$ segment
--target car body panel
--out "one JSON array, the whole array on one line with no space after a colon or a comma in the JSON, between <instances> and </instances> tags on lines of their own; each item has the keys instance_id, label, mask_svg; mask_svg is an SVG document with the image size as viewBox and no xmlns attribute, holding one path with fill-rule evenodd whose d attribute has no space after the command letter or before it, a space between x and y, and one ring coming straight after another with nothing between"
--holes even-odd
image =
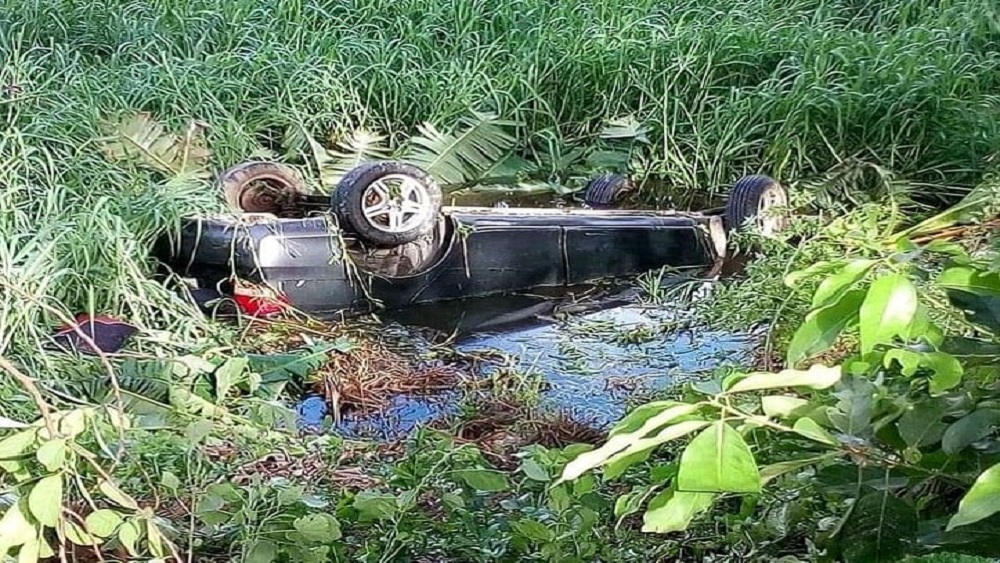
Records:
<instances>
[{"instance_id":1,"label":"car body panel","mask_svg":"<svg viewBox=\"0 0 1000 563\"><path fill-rule=\"evenodd\" d=\"M256 283L263 282L284 293L294 306L309 313L362 312L376 307L401 308L414 304L516 292L541 287L573 285L605 278L635 275L666 266L683 270L706 270L719 260L721 218L709 214L641 211L602 211L571 209L507 209L454 207L441 210L446 222L440 245L426 265L410 275L381 275L353 259L345 259L345 248L359 245L356 240L340 232L330 215L293 219L246 217L197 217L184 221L176 248L164 241L156 252L167 265L181 276L196 278L203 287L233 276Z\"/></svg>"}]
</instances>

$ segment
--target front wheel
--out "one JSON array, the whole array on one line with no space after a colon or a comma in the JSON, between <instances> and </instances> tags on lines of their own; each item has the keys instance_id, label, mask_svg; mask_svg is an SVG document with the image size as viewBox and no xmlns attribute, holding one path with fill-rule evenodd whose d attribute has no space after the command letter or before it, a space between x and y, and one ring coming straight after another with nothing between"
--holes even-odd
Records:
<instances>
[{"instance_id":1,"label":"front wheel","mask_svg":"<svg viewBox=\"0 0 1000 563\"><path fill-rule=\"evenodd\" d=\"M340 221L365 241L381 246L396 246L414 241L431 233L438 220L442 199L441 189L431 176L418 167L402 162L388 161L364 164L352 170L341 180L332 196L332 206Z\"/></svg>"},{"instance_id":2,"label":"front wheel","mask_svg":"<svg viewBox=\"0 0 1000 563\"><path fill-rule=\"evenodd\" d=\"M785 228L787 221L781 209L788 206L787 192L777 181L765 175L751 175L740 179L734 186L726 203L725 218L727 231L742 231L748 228L755 230L764 236L770 237L775 235Z\"/></svg>"}]
</instances>

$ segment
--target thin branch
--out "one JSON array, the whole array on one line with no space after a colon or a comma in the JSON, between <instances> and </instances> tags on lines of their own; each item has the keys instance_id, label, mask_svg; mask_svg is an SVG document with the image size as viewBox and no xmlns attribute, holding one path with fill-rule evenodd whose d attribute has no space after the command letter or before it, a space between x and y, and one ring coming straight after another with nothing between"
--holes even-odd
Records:
<instances>
[{"instance_id":1,"label":"thin branch","mask_svg":"<svg viewBox=\"0 0 1000 563\"><path fill-rule=\"evenodd\" d=\"M57 434L55 425L52 419L52 412L50 406L46 403L33 379L19 370L11 361L2 355L0 355L0 367L20 383L31 396L38 408L40 412L51 438L55 438Z\"/></svg>"}]
</instances>

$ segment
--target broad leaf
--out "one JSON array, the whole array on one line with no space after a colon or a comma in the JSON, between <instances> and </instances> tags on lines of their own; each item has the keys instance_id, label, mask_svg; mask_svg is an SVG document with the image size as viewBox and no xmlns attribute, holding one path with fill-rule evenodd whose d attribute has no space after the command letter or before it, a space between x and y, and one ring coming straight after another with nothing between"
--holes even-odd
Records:
<instances>
[{"instance_id":1,"label":"broad leaf","mask_svg":"<svg viewBox=\"0 0 1000 563\"><path fill-rule=\"evenodd\" d=\"M100 509L87 515L85 522L87 531L96 536L107 538L113 536L123 522L121 515L116 511L108 509Z\"/></svg>"},{"instance_id":2,"label":"broad leaf","mask_svg":"<svg viewBox=\"0 0 1000 563\"><path fill-rule=\"evenodd\" d=\"M794 334L788 348L787 361L789 366L794 366L806 359L831 347L845 328L859 317L859 309L865 296L865 292L861 290L853 290L848 292L837 302L821 309L815 310L810 312Z\"/></svg>"},{"instance_id":3,"label":"broad leaf","mask_svg":"<svg viewBox=\"0 0 1000 563\"><path fill-rule=\"evenodd\" d=\"M779 462L765 466L760 468L761 482L762 487L772 480L780 476L793 471L816 464L831 458L834 454L825 454L823 455L809 458Z\"/></svg>"},{"instance_id":4,"label":"broad leaf","mask_svg":"<svg viewBox=\"0 0 1000 563\"><path fill-rule=\"evenodd\" d=\"M231 357L224 362L214 373L215 383L215 396L218 401L223 401L229 394L232 387L240 381L249 363L248 359L244 357Z\"/></svg>"},{"instance_id":5,"label":"broad leaf","mask_svg":"<svg viewBox=\"0 0 1000 563\"><path fill-rule=\"evenodd\" d=\"M464 469L455 471L454 470L453 475L477 491L486 492L495 492L507 490L510 486L505 473L498 471L486 469Z\"/></svg>"},{"instance_id":6,"label":"broad leaf","mask_svg":"<svg viewBox=\"0 0 1000 563\"><path fill-rule=\"evenodd\" d=\"M524 518L516 521L511 522L511 526L521 535L528 539L538 542L549 542L553 540L555 536L554 531L545 525L535 520L528 518Z\"/></svg>"},{"instance_id":7,"label":"broad leaf","mask_svg":"<svg viewBox=\"0 0 1000 563\"><path fill-rule=\"evenodd\" d=\"M840 532L839 540L842 547L844 563L863 563L879 561L898 561L906 552L909 544L916 534L918 519L916 510L909 504L891 494L888 490L884 490L867 494L856 501Z\"/></svg>"},{"instance_id":8,"label":"broad leaf","mask_svg":"<svg viewBox=\"0 0 1000 563\"><path fill-rule=\"evenodd\" d=\"M719 420L698 434L683 451L681 458L677 481L678 490L692 492L718 492L755 493L761 490L759 472L752 453L740 434L728 424Z\"/></svg>"},{"instance_id":9,"label":"broad leaf","mask_svg":"<svg viewBox=\"0 0 1000 563\"><path fill-rule=\"evenodd\" d=\"M575 479L587 471L599 466L612 456L629 446L634 444L649 434L676 419L693 413L699 408L697 405L677 404L645 420L640 428L634 432L622 433L613 436L602 446L598 449L583 453L566 465L558 483Z\"/></svg>"},{"instance_id":10,"label":"broad leaf","mask_svg":"<svg viewBox=\"0 0 1000 563\"><path fill-rule=\"evenodd\" d=\"M682 531L686 530L695 516L709 508L712 504L716 495L712 493L676 491L670 490L659 494L651 500L643 518L642 532L665 533Z\"/></svg>"},{"instance_id":11,"label":"broad leaf","mask_svg":"<svg viewBox=\"0 0 1000 563\"><path fill-rule=\"evenodd\" d=\"M0 441L0 459L9 459L21 457L27 454L35 446L38 434L38 428L32 428L30 429L21 431L7 437Z\"/></svg>"},{"instance_id":12,"label":"broad leaf","mask_svg":"<svg viewBox=\"0 0 1000 563\"><path fill-rule=\"evenodd\" d=\"M762 410L767 417L783 419L789 417L798 409L808 405L808 401L804 399L797 397L782 395L773 395L761 397Z\"/></svg>"},{"instance_id":13,"label":"broad leaf","mask_svg":"<svg viewBox=\"0 0 1000 563\"><path fill-rule=\"evenodd\" d=\"M278 546L273 542L262 539L256 539L249 544L245 559L245 563L272 563L278 559Z\"/></svg>"},{"instance_id":14,"label":"broad leaf","mask_svg":"<svg viewBox=\"0 0 1000 563\"><path fill-rule=\"evenodd\" d=\"M818 442L832 446L837 446L839 443L833 436L817 423L813 420L809 418L799 418L793 426L793 430L797 433L805 437Z\"/></svg>"},{"instance_id":15,"label":"broad leaf","mask_svg":"<svg viewBox=\"0 0 1000 563\"><path fill-rule=\"evenodd\" d=\"M875 396L878 390L870 381L859 377L853 377L842 382L843 388L833 394L839 399L836 406L827 410L827 417L834 427L847 435L862 438L869 438L873 433L872 420L875 408Z\"/></svg>"},{"instance_id":16,"label":"broad leaf","mask_svg":"<svg viewBox=\"0 0 1000 563\"><path fill-rule=\"evenodd\" d=\"M390 518L396 513L397 503L397 498L393 495L386 494L369 491L364 491L359 493L354 497L353 506L359 513L362 521L366 521L381 520Z\"/></svg>"},{"instance_id":17,"label":"broad leaf","mask_svg":"<svg viewBox=\"0 0 1000 563\"><path fill-rule=\"evenodd\" d=\"M26 512L29 510L27 502L21 501L10 505L0 520L0 553L5 553L8 549L22 545L38 537L39 531L35 526L31 524L26 516Z\"/></svg>"},{"instance_id":18,"label":"broad leaf","mask_svg":"<svg viewBox=\"0 0 1000 563\"><path fill-rule=\"evenodd\" d=\"M944 288L959 290L980 295L991 295L1000 297L1000 273L992 272L984 272L968 266L961 266L945 269L935 281L936 285Z\"/></svg>"},{"instance_id":19,"label":"broad leaf","mask_svg":"<svg viewBox=\"0 0 1000 563\"><path fill-rule=\"evenodd\" d=\"M945 430L942 439L942 450L949 454L955 454L972 444L992 434L1000 424L1000 410L985 408L977 410L954 422Z\"/></svg>"},{"instance_id":20,"label":"broad leaf","mask_svg":"<svg viewBox=\"0 0 1000 563\"><path fill-rule=\"evenodd\" d=\"M873 282L861 306L859 319L860 323L861 350L864 355L871 352L877 344L890 343L894 337L907 334L916 314L918 302L916 289L906 276L894 273L880 277Z\"/></svg>"},{"instance_id":21,"label":"broad leaf","mask_svg":"<svg viewBox=\"0 0 1000 563\"><path fill-rule=\"evenodd\" d=\"M944 406L937 402L924 401L908 407L897 423L900 435L908 446L919 448L933 444L940 440L945 431L946 425L942 421L944 414Z\"/></svg>"},{"instance_id":22,"label":"broad leaf","mask_svg":"<svg viewBox=\"0 0 1000 563\"><path fill-rule=\"evenodd\" d=\"M138 557L137 544L141 535L141 529L139 521L135 519L129 519L119 528L117 536L119 541L126 549L131 556Z\"/></svg>"},{"instance_id":23,"label":"broad leaf","mask_svg":"<svg viewBox=\"0 0 1000 563\"><path fill-rule=\"evenodd\" d=\"M1000 463L984 471L977 479L973 485L960 502L958 511L950 520L947 527L949 531L955 528L973 523L986 518L1000 511Z\"/></svg>"},{"instance_id":24,"label":"broad leaf","mask_svg":"<svg viewBox=\"0 0 1000 563\"><path fill-rule=\"evenodd\" d=\"M767 372L760 372L751 374L735 383L726 393L734 393L759 390L795 387L803 387L813 389L826 389L836 384L841 378L841 366L829 367L818 364L810 366L807 370L783 370L776 374Z\"/></svg>"},{"instance_id":25,"label":"broad leaf","mask_svg":"<svg viewBox=\"0 0 1000 563\"><path fill-rule=\"evenodd\" d=\"M818 287L813 297L812 308L816 309L836 302L861 279L876 264L876 260L864 259L858 259L847 263L841 270L823 280Z\"/></svg>"},{"instance_id":26,"label":"broad leaf","mask_svg":"<svg viewBox=\"0 0 1000 563\"><path fill-rule=\"evenodd\" d=\"M66 441L63 439L54 439L43 443L36 453L36 457L41 464L49 471L55 471L61 467L65 461L66 447Z\"/></svg>"},{"instance_id":27,"label":"broad leaf","mask_svg":"<svg viewBox=\"0 0 1000 563\"><path fill-rule=\"evenodd\" d=\"M293 526L298 533L307 541L313 543L327 543L341 539L341 529L338 521L333 516L323 513L304 515L293 522Z\"/></svg>"},{"instance_id":28,"label":"broad leaf","mask_svg":"<svg viewBox=\"0 0 1000 563\"><path fill-rule=\"evenodd\" d=\"M138 505L134 499L125 493L113 483L103 479L99 484L99 490L111 500L123 507L134 510L138 510Z\"/></svg>"},{"instance_id":29,"label":"broad leaf","mask_svg":"<svg viewBox=\"0 0 1000 563\"><path fill-rule=\"evenodd\" d=\"M43 477L31 490L28 497L28 505L33 516L42 524L49 527L56 527L62 507L63 483L62 473Z\"/></svg>"},{"instance_id":30,"label":"broad leaf","mask_svg":"<svg viewBox=\"0 0 1000 563\"><path fill-rule=\"evenodd\" d=\"M847 262L844 260L836 260L832 261L822 261L816 262L804 269L795 271L790 273L783 278L783 282L788 288L793 288L804 280L823 274L833 272L842 267Z\"/></svg>"},{"instance_id":31,"label":"broad leaf","mask_svg":"<svg viewBox=\"0 0 1000 563\"><path fill-rule=\"evenodd\" d=\"M74 522L70 520L63 520L63 532L68 540L76 545L85 546L93 546L102 543L101 539L91 534Z\"/></svg>"},{"instance_id":32,"label":"broad leaf","mask_svg":"<svg viewBox=\"0 0 1000 563\"><path fill-rule=\"evenodd\" d=\"M690 420L673 424L662 429L655 434L647 438L642 438L631 444L623 450L611 456L599 464L605 466L604 475L606 479L614 479L621 475L627 468L648 458L652 449L660 445L680 438L708 426L709 422L698 420Z\"/></svg>"}]
</instances>

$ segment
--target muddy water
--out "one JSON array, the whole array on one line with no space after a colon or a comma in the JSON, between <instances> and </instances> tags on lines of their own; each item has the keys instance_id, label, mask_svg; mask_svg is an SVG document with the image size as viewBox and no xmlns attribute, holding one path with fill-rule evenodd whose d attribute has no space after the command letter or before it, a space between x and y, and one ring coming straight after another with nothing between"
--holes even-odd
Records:
<instances>
[{"instance_id":1,"label":"muddy water","mask_svg":"<svg viewBox=\"0 0 1000 563\"><path fill-rule=\"evenodd\" d=\"M628 412L630 397L645 396L727 365L747 362L751 352L751 337L710 331L693 331L672 329L687 312L639 303L635 290L601 292L593 288L574 288L556 298L550 295L526 295L466 300L420 307L383 316L397 330L406 332L419 348L427 329L454 336L454 346L459 352L500 352L507 358L483 366L480 375L487 378L501 368L521 374L515 380L523 393L537 393L541 407L566 412L599 428L605 428ZM460 411L461 392L432 396L397 396L385 411L362 417L347 415L334 431L346 437L388 439L404 436L420 424ZM307 398L299 407L302 427L315 429L327 413L321 398Z\"/></svg>"}]
</instances>

